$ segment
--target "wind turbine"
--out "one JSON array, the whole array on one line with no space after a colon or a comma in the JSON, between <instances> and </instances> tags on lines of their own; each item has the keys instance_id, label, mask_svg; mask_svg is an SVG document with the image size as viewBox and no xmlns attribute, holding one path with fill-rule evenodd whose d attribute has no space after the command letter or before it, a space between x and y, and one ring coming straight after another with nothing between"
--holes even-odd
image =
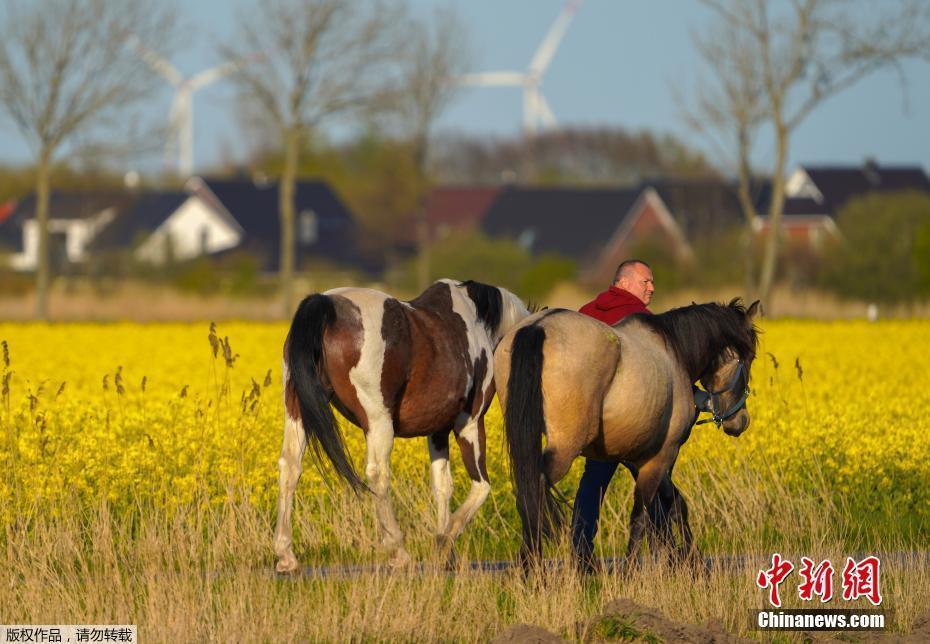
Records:
<instances>
[{"instance_id":1,"label":"wind turbine","mask_svg":"<svg viewBox=\"0 0 930 644\"><path fill-rule=\"evenodd\" d=\"M559 44L563 37L580 5L582 0L568 0L552 25L536 51L526 72L502 71L466 74L458 78L459 84L486 87L523 87L523 121L524 133L528 136L534 136L539 128L552 128L557 126L557 121L548 103L541 92L542 77L555 54Z\"/></svg>"},{"instance_id":2,"label":"wind turbine","mask_svg":"<svg viewBox=\"0 0 930 644\"><path fill-rule=\"evenodd\" d=\"M169 113L169 133L165 148L166 166L174 165L173 158L177 154L176 169L179 176L187 178L193 174L193 109L192 96L194 92L232 73L241 65L242 61L228 62L187 77L160 55L144 47L136 36L131 36L127 41L129 46L156 72L168 81L176 89Z\"/></svg>"}]
</instances>

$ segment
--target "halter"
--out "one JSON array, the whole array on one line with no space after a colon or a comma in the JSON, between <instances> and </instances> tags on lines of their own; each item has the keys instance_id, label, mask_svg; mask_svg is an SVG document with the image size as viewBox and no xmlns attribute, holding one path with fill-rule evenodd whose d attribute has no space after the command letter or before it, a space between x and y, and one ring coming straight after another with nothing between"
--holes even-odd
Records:
<instances>
[{"instance_id":1,"label":"halter","mask_svg":"<svg viewBox=\"0 0 930 644\"><path fill-rule=\"evenodd\" d=\"M694 425L704 424L709 422L713 422L719 427L727 420L736 414L739 410L743 408L749 393L748 383L739 400L724 413L718 413L717 397L722 394L731 391L735 386L742 372L743 366L742 360L737 360L737 368L730 382L725 388L715 391L705 391L698 388L698 391L704 391L708 396L709 409L696 408L697 412L707 411L711 413L713 417L698 421Z\"/></svg>"}]
</instances>

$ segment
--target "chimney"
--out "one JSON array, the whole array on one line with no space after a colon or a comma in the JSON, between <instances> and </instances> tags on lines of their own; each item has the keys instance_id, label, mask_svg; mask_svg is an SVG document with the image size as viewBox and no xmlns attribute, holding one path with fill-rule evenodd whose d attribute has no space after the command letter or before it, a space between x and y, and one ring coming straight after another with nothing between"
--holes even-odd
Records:
<instances>
[{"instance_id":1,"label":"chimney","mask_svg":"<svg viewBox=\"0 0 930 644\"><path fill-rule=\"evenodd\" d=\"M881 183L881 177L879 171L879 166L877 160L873 157L866 157L864 161L863 173L867 181L873 186L879 186Z\"/></svg>"}]
</instances>

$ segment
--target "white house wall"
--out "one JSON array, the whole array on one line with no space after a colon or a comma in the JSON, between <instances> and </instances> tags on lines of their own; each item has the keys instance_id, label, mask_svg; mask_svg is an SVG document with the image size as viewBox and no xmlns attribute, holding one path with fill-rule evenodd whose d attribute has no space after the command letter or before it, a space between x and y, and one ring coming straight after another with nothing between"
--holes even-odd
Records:
<instances>
[{"instance_id":1,"label":"white house wall","mask_svg":"<svg viewBox=\"0 0 930 644\"><path fill-rule=\"evenodd\" d=\"M65 248L68 261L72 263L80 263L86 259L86 247L101 228L114 219L115 211L110 207L87 219L50 219L48 226L50 233L65 233ZM37 266L38 246L38 229L37 220L33 218L23 222L23 252L15 254L11 257L11 266L17 271L35 270Z\"/></svg>"},{"instance_id":2,"label":"white house wall","mask_svg":"<svg viewBox=\"0 0 930 644\"><path fill-rule=\"evenodd\" d=\"M153 263L163 263L166 258L166 238L170 237L174 259L187 260L201 255L204 251L208 254L216 253L240 245L241 233L236 230L198 197L189 197L135 252L139 259Z\"/></svg>"},{"instance_id":3,"label":"white house wall","mask_svg":"<svg viewBox=\"0 0 930 644\"><path fill-rule=\"evenodd\" d=\"M813 199L818 203L823 203L823 196L804 169L799 167L788 178L785 185L785 192L787 197L796 198L801 198L805 197Z\"/></svg>"}]
</instances>

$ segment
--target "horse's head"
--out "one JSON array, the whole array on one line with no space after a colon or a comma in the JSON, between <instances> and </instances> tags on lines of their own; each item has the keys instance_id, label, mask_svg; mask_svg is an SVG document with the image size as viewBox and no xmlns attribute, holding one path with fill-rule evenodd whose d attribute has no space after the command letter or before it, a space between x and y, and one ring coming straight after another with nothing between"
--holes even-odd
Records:
<instances>
[{"instance_id":1,"label":"horse's head","mask_svg":"<svg viewBox=\"0 0 930 644\"><path fill-rule=\"evenodd\" d=\"M756 354L757 330L753 322L759 311L759 301L754 302L747 310L738 300L733 300L726 308L730 323L725 325L726 345L711 363L700 377L700 383L710 395L706 411L713 413L713 418L701 422L713 421L729 435L737 437L749 427L750 418L746 403L749 391L750 370Z\"/></svg>"}]
</instances>

